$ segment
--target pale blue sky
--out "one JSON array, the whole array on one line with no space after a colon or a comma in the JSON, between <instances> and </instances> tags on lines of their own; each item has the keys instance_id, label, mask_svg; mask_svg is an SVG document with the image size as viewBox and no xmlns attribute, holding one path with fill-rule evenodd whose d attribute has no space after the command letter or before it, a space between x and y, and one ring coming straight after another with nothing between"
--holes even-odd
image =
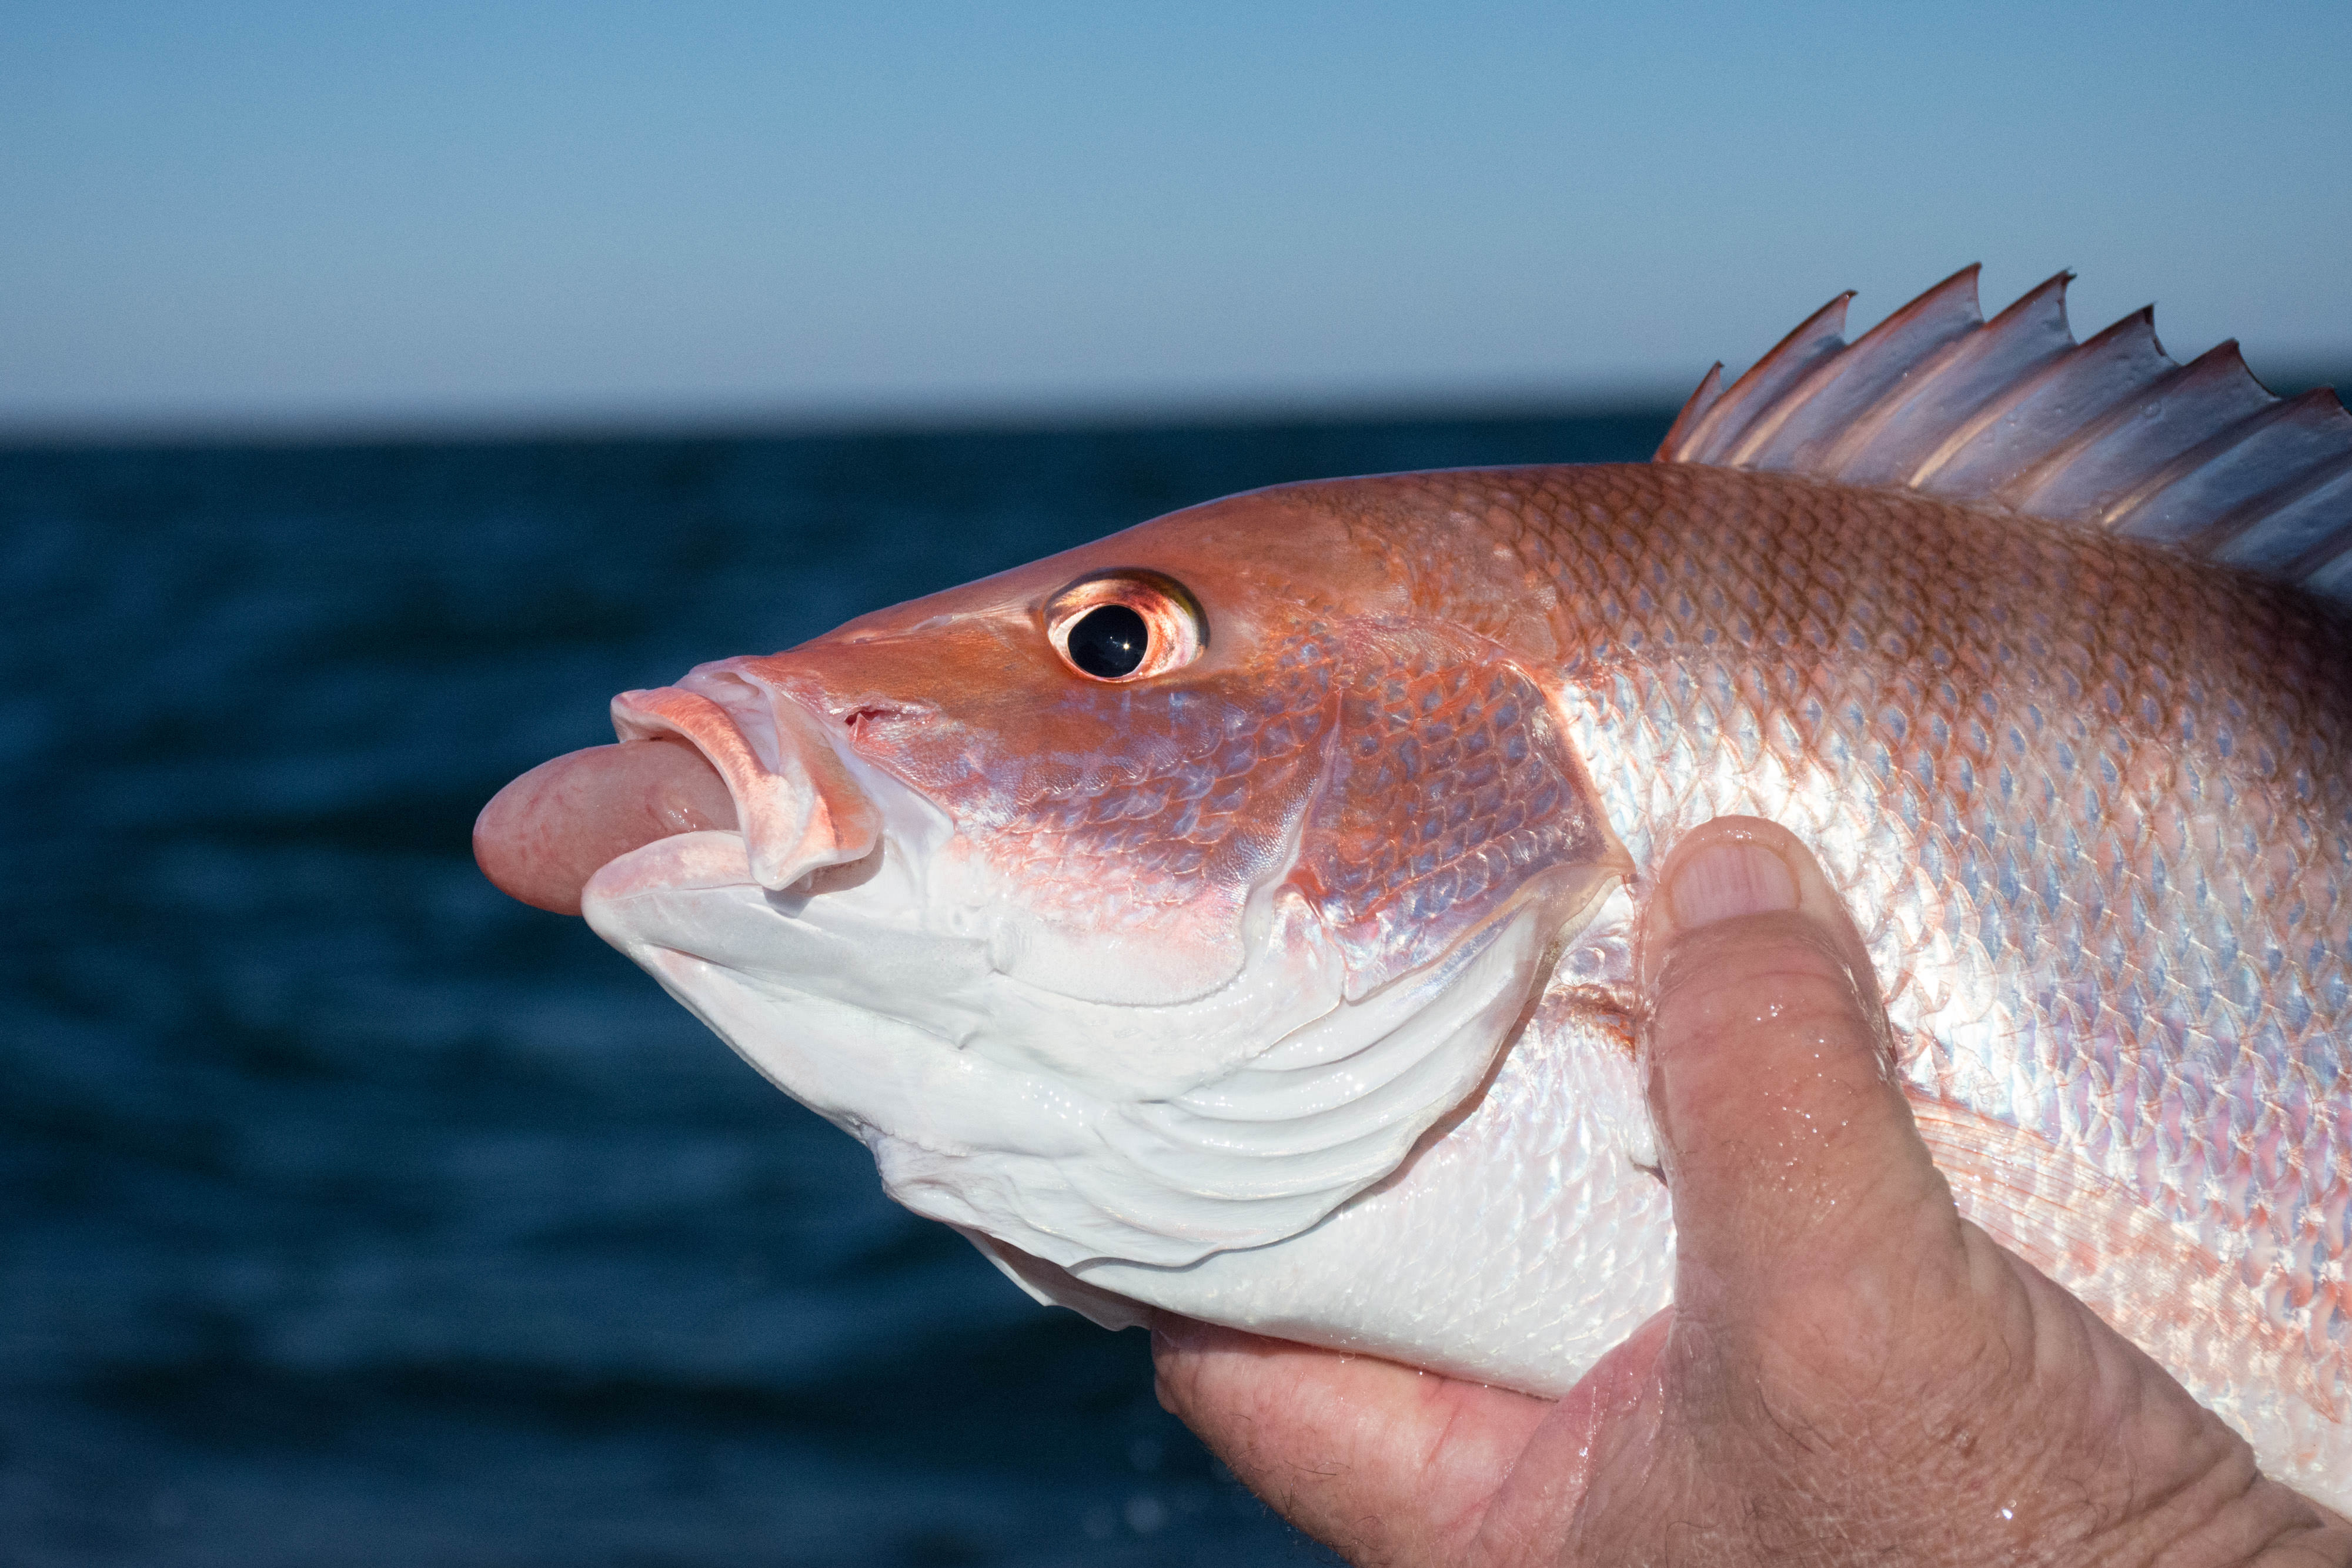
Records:
<instances>
[{"instance_id":1,"label":"pale blue sky","mask_svg":"<svg viewBox=\"0 0 2352 1568\"><path fill-rule=\"evenodd\" d=\"M1099 413L1683 392L1716 356L1743 364L1839 287L1859 287L1864 323L1972 258L1985 261L1988 307L2071 265L2080 333L2153 298L2166 343L2181 358L2234 333L2259 371L2352 365L2352 5L2299 0L2253 6L1068 5L130 4L15 0L0 9L0 429L173 425L318 428Z\"/></svg>"}]
</instances>

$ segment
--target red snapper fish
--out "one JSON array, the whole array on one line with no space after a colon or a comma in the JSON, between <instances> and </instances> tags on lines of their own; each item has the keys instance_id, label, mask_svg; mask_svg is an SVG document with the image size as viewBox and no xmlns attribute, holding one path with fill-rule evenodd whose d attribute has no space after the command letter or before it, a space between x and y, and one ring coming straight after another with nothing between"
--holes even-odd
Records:
<instances>
[{"instance_id":1,"label":"red snapper fish","mask_svg":"<svg viewBox=\"0 0 2352 1568\"><path fill-rule=\"evenodd\" d=\"M1685 831L1726 812L1769 818L1807 841L1847 898L1879 971L1913 1112L1964 1213L2103 1314L2251 1439L2266 1470L2342 1509L2352 1495L2352 419L2328 392L2273 399L2226 344L2184 367L2164 356L2145 310L2079 345L2065 324L2063 274L1985 322L1969 267L1849 345L1838 298L1727 388L1710 371L1652 463L1421 473L1277 486L1186 509L1010 572L868 615L783 653L725 658L611 705L619 743L556 758L507 787L479 820L478 858L502 888L588 920L782 1090L865 1142L894 1198L959 1229L1030 1293L1121 1326L1159 1309L1555 1396L1671 1297L1673 1232L1637 1065L1629 936L1659 856Z\"/></svg>"}]
</instances>

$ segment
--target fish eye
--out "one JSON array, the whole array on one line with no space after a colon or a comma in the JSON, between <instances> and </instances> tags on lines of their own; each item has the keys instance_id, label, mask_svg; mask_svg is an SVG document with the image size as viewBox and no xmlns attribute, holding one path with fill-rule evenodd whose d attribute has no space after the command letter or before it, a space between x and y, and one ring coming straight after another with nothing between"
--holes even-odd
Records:
<instances>
[{"instance_id":1,"label":"fish eye","mask_svg":"<svg viewBox=\"0 0 2352 1568\"><path fill-rule=\"evenodd\" d=\"M1070 627L1066 650L1071 662L1084 673L1104 679L1119 679L1133 674L1141 665L1149 650L1150 630L1147 622L1133 609L1122 604L1104 604L1084 612Z\"/></svg>"},{"instance_id":2,"label":"fish eye","mask_svg":"<svg viewBox=\"0 0 2352 1568\"><path fill-rule=\"evenodd\" d=\"M1195 600L1181 584L1160 573L1137 569L1092 574L1066 587L1048 602L1045 618L1049 642L1070 668L1091 680L1125 682L1167 673L1192 662L1207 645L1207 624Z\"/></svg>"}]
</instances>

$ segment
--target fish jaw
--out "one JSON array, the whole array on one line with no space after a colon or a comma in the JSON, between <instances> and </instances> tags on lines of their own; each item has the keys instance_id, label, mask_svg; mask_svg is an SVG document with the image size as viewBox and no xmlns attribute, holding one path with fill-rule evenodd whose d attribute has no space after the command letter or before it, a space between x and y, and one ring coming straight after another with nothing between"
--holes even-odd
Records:
<instances>
[{"instance_id":1,"label":"fish jaw","mask_svg":"<svg viewBox=\"0 0 2352 1568\"><path fill-rule=\"evenodd\" d=\"M675 736L693 744L719 773L731 797L751 880L769 891L786 889L814 872L863 860L879 847L882 825L879 811L847 770L817 715L781 694L763 689L722 664L696 670L678 686L622 693L611 704L614 727L622 742Z\"/></svg>"}]
</instances>

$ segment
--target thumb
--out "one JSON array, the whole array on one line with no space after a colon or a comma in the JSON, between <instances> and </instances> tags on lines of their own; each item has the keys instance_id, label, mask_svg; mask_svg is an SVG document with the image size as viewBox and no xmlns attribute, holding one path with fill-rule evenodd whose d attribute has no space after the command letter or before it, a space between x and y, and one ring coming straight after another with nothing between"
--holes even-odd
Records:
<instances>
[{"instance_id":1,"label":"thumb","mask_svg":"<svg viewBox=\"0 0 2352 1568\"><path fill-rule=\"evenodd\" d=\"M1727 1305L1748 1319L1813 1284L1849 1290L1872 1268L1917 1276L1924 1258L1964 1268L1960 1223L1892 1075L1887 1027L1866 949L1815 860L1788 831L1755 818L1722 817L1693 831L1666 857L1641 932L1642 973L1648 994L1649 1093L1677 1225L1677 1312L1711 1318Z\"/></svg>"}]
</instances>

